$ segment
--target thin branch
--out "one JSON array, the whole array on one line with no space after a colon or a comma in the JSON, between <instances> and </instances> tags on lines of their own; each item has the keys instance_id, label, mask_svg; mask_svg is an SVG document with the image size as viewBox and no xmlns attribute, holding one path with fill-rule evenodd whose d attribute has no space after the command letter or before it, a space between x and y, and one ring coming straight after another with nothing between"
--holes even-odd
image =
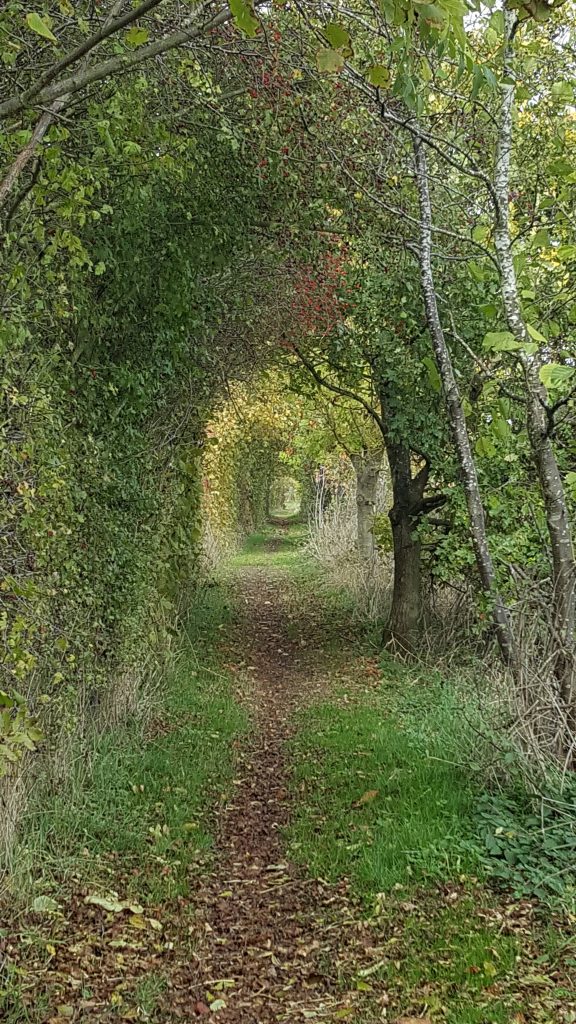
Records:
<instances>
[{"instance_id":1,"label":"thin branch","mask_svg":"<svg viewBox=\"0 0 576 1024\"><path fill-rule=\"evenodd\" d=\"M360 404L377 424L383 436L386 437L386 427L382 418L370 403L360 395L348 389L344 388L332 383L322 376L314 366L302 353L296 346L292 346L292 350L318 383L322 386L336 394L346 397Z\"/></svg>"},{"instance_id":2,"label":"thin branch","mask_svg":"<svg viewBox=\"0 0 576 1024\"><path fill-rule=\"evenodd\" d=\"M102 42L164 2L164 0L143 0L140 6L129 11L120 18L107 18L101 28L50 68L45 73L37 82L23 93L20 98L21 109L27 105L64 70L86 55ZM122 5L116 4L115 9Z\"/></svg>"}]
</instances>

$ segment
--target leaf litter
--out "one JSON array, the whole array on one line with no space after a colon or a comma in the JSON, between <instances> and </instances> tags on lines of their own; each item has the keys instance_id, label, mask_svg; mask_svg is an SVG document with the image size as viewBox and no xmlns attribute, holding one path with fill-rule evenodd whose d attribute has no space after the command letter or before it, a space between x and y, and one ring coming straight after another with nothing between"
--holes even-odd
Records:
<instances>
[{"instance_id":1,"label":"leaf litter","mask_svg":"<svg viewBox=\"0 0 576 1024\"><path fill-rule=\"evenodd\" d=\"M236 775L230 800L220 811L214 864L200 861L190 876L188 895L145 906L129 897L138 868L123 857L108 855L90 869L107 879L108 887L91 885L79 874L54 897L40 896L13 921L6 907L0 927L0 991L11 1023L53 1024L145 1020L166 1024L210 1018L226 1024L297 1024L302 1021L354 1021L358 1024L435 1024L447 1019L448 987L424 971L419 983L404 984L404 964L413 952L408 924L416 919L433 932L440 908L469 897L464 886L434 887L406 900L401 893L379 896L369 914L353 895L347 878L332 884L306 875L285 857L284 833L289 823L292 799L286 746L294 731L293 712L326 692L331 680L324 655L318 660L324 625L309 608L294 629L284 577L273 571L244 567L236 581L245 611L227 645L229 661L251 666L236 673L240 698L251 706L253 732L237 750ZM475 912L497 935L505 931L520 938L525 969L514 985L492 960L481 963L469 976L482 975L484 987L475 993L475 1005L487 1011L473 1020L552 1024L576 1021L576 1000L569 938L566 961L547 974L534 938L534 909L529 903L496 905L479 892ZM355 655L362 687L373 685L362 658ZM378 796L377 790L366 790L353 805L359 810ZM490 1006L510 1005L510 1017L491 1017ZM517 1012L518 987L522 988L523 1008ZM279 637L285 657L275 651Z\"/></svg>"}]
</instances>

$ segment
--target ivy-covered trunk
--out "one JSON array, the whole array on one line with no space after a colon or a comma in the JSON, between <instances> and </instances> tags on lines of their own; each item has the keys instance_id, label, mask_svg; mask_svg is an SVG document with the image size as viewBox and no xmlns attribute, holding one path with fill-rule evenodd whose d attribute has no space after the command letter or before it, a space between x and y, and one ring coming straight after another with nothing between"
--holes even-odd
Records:
<instances>
[{"instance_id":1,"label":"ivy-covered trunk","mask_svg":"<svg viewBox=\"0 0 576 1024\"><path fill-rule=\"evenodd\" d=\"M412 473L412 462L410 450L406 445L388 441L386 448L391 473L393 505L389 513L392 531L394 563L394 583L389 620L384 632L384 643L409 651L413 651L422 627L422 588L421 543L416 529L422 510L422 501L428 475L428 469L422 470L413 478Z\"/></svg>"},{"instance_id":2,"label":"ivy-covered trunk","mask_svg":"<svg viewBox=\"0 0 576 1024\"><path fill-rule=\"evenodd\" d=\"M357 529L357 541L358 553L363 560L370 561L374 559L376 551L374 532L374 519L376 503L376 495L382 460L382 451L372 452L363 451L356 453L350 453L350 459L354 469L356 481Z\"/></svg>"}]
</instances>

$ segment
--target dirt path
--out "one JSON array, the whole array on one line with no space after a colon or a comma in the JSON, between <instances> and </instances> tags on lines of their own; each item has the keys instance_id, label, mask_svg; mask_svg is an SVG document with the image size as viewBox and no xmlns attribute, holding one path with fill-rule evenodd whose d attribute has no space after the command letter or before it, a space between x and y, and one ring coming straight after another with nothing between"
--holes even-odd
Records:
<instances>
[{"instance_id":1,"label":"dirt path","mask_svg":"<svg viewBox=\"0 0 576 1024\"><path fill-rule=\"evenodd\" d=\"M347 1016L351 997L341 985L361 947L363 964L370 963L368 933L356 916L352 917L345 883L337 887L304 878L299 870L285 858L283 831L291 818L286 746L293 731L293 712L326 690L327 678L318 671L318 654L313 619L299 616L296 630L290 612L290 596L285 576L277 570L245 569L238 581L240 604L246 611L237 627L233 648L247 659L248 686L243 695L252 709L253 729L250 741L240 755L234 796L222 815L215 874L202 886L198 901L203 938L197 951L198 976L195 1009L200 1016L220 998L224 1004L218 1011L219 1021L248 1024L330 1018L339 1011L341 1020Z\"/></svg>"},{"instance_id":2,"label":"dirt path","mask_svg":"<svg viewBox=\"0 0 576 1024\"><path fill-rule=\"evenodd\" d=\"M389 893L369 920L352 896L345 880L334 885L311 877L287 858L287 828L303 794L294 794L290 741L296 729L298 710L334 691L339 679L346 678L346 701L364 701L377 680L345 622L279 564L263 565L259 549L252 564L236 566L230 584L235 611L233 626L225 630L222 657L238 685L238 696L250 712L251 730L236 743L233 793L217 812L215 854L168 830L165 848L157 843L158 824L142 847L130 855L115 846L82 863L77 854L68 876L60 865L67 851L58 849L58 874L48 878L42 913L29 904L14 915L5 900L0 909L0 1021L11 1024L110 1024L133 1020L161 1024L205 1020L221 1024L300 1024L305 1021L352 1021L356 1024L431 1024L432 1018L459 1024L533 1024L574 1020L568 965L555 967L551 991L541 985L541 949L534 940L534 908L528 903L496 903L478 888L473 906L465 886L454 882L422 888L409 901L399 893ZM188 841L195 856L184 869L182 888L166 886L164 899L143 883L147 871L170 878ZM503 930L518 937L517 952L497 983L492 976L500 967L498 944ZM166 777L161 799L180 800L187 790ZM179 736L179 721L168 717L163 727ZM267 551L281 553L282 537L272 537ZM445 1004L462 989L454 1016ZM486 962L492 973L475 988ZM521 1004L524 1010L513 1015L505 1007ZM188 747L181 768L189 771ZM435 950L439 950L440 973L437 978ZM111 791L124 783L111 779ZM458 919L460 900L466 917Z\"/></svg>"},{"instance_id":3,"label":"dirt path","mask_svg":"<svg viewBox=\"0 0 576 1024\"><path fill-rule=\"evenodd\" d=\"M276 565L236 567L229 585L235 610L233 626L225 631L223 660L238 682L238 697L249 709L251 728L236 750L236 776L231 797L218 813L214 858L200 855L188 878L188 895L171 897L163 904L147 900L139 907L140 878L148 867L170 873L171 863L156 855L153 843L133 857L115 850L73 868L72 876L52 879L47 907L42 914L25 907L14 919L5 901L0 912L0 1018L12 1024L111 1024L119 1020L141 1020L161 1024L205 1018L228 1024L267 1024L315 1019L334 1021L351 1017L359 1024L377 1021L387 998L377 982L368 986L361 978L383 955L351 900L345 882L335 886L311 878L285 859L285 831L291 811L289 740L295 729L295 711L329 691L340 664L352 654L354 641L341 621L331 621L329 610L297 587L288 571ZM281 551L284 539L277 534L267 541L269 553ZM178 840L170 856L178 858Z\"/></svg>"}]
</instances>

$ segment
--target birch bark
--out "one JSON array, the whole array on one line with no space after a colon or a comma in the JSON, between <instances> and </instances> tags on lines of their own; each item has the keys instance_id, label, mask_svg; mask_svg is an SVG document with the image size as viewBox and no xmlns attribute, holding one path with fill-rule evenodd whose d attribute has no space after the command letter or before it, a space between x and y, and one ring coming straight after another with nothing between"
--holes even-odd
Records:
<instances>
[{"instance_id":1,"label":"birch bark","mask_svg":"<svg viewBox=\"0 0 576 1024\"><path fill-rule=\"evenodd\" d=\"M451 357L445 338L438 309L432 264L432 218L427 163L424 143L416 132L413 136L413 144L420 211L420 243L419 258L422 287L427 320L461 469L470 524L471 537L483 590L490 599L492 615L500 648L505 661L518 672L518 661L507 608L498 589L486 532L485 517L476 469L460 394L454 373Z\"/></svg>"},{"instance_id":2,"label":"birch bark","mask_svg":"<svg viewBox=\"0 0 576 1024\"><path fill-rule=\"evenodd\" d=\"M518 356L525 379L527 433L543 496L552 556L553 582L553 643L556 649L554 660L566 722L564 743L574 744L576 716L575 658L574 646L576 569L570 520L562 477L551 440L546 409L548 397L539 375L541 363L538 357L520 351ZM504 310L509 330L520 344L527 345L531 340L522 310L513 255L509 216L510 170L513 141L514 83L514 39L518 22L515 12L505 8L505 37L499 130L494 175L494 184L497 203L495 231L495 247L501 274L501 288Z\"/></svg>"}]
</instances>

